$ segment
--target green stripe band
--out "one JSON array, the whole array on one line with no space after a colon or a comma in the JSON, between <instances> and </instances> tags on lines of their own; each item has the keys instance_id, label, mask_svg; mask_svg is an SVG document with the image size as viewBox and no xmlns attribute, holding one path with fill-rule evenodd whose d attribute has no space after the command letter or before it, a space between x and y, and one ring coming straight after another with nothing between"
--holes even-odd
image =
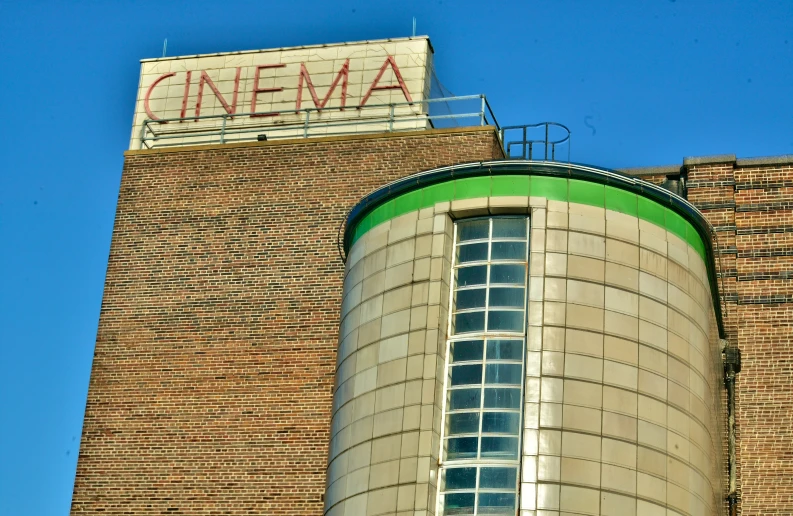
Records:
<instances>
[{"instance_id":1,"label":"green stripe band","mask_svg":"<svg viewBox=\"0 0 793 516\"><path fill-rule=\"evenodd\" d=\"M364 216L356 226L352 238L352 244L373 227L404 214L433 206L439 202L485 197L514 196L532 196L599 207L637 217L667 230L692 246L703 259L707 260L705 246L693 225L673 210L643 196L614 187L579 179L539 176L515 175L500 175L455 179L410 191L387 201Z\"/></svg>"}]
</instances>

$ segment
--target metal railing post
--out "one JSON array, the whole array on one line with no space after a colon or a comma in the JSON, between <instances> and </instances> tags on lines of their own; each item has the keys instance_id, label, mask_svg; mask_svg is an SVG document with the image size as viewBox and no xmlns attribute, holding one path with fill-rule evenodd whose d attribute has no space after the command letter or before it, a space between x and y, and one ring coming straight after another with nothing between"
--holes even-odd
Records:
<instances>
[{"instance_id":1,"label":"metal railing post","mask_svg":"<svg viewBox=\"0 0 793 516\"><path fill-rule=\"evenodd\" d=\"M567 161L570 162L570 153L571 131L565 126L555 122L539 122L541 123L499 127L498 131L501 136L506 159L534 159L534 144L542 145L544 150L544 157L538 157L537 159L556 161L556 147L561 144L567 144ZM533 139L529 138L529 130L539 132L540 129L544 129L544 137ZM551 140L550 127L559 128L561 135ZM512 155L511 150L514 146L519 146L522 150L522 155ZM519 130L521 135L511 140L507 138Z\"/></svg>"},{"instance_id":2,"label":"metal railing post","mask_svg":"<svg viewBox=\"0 0 793 516\"><path fill-rule=\"evenodd\" d=\"M309 108L261 113L220 113L211 115L183 117L154 120L144 120L140 129L140 149L190 144L197 141L208 142L214 141L223 144L230 138L234 141L245 141L258 138L264 127L268 132L267 137L281 138L310 137L312 122L324 131L339 129L331 133L337 135L363 132L372 133L381 131L396 132L396 107L413 106L410 112L400 113L400 117L407 118L411 115L425 114L429 126L451 122L459 126L458 120L478 119L480 126L494 125L502 145L509 146L505 140L509 129L516 129L521 126L508 127L502 130L484 94L456 97L424 99L413 102L397 102L367 105L365 112L358 117L327 120L320 118L316 121L311 120L311 111L322 112L318 109ZM437 102L463 101L467 104L479 99L479 111L449 109L449 115L430 115L430 103ZM264 120L258 123L229 124L235 121L235 117L254 116L273 116L286 115L275 123L268 123ZM190 123L187 127L174 125L162 126L170 122L194 122L198 122L197 127ZM526 155L527 136L525 128L523 142L517 141L510 143L523 146ZM387 119L383 120L382 108L388 108ZM420 113L416 113L415 103L421 103ZM299 117L301 113L305 116L304 120L294 119L295 113ZM221 121L220 127L215 124L219 117ZM381 126L386 121L386 127Z\"/></svg>"},{"instance_id":3,"label":"metal railing post","mask_svg":"<svg viewBox=\"0 0 793 516\"><path fill-rule=\"evenodd\" d=\"M548 155L549 134L549 126L546 122L545 127L545 145L544 160L547 161Z\"/></svg>"},{"instance_id":4,"label":"metal railing post","mask_svg":"<svg viewBox=\"0 0 793 516\"><path fill-rule=\"evenodd\" d=\"M148 120L144 120L144 122L141 128L140 139L140 148L143 149L145 144L145 141L146 129L148 129Z\"/></svg>"}]
</instances>

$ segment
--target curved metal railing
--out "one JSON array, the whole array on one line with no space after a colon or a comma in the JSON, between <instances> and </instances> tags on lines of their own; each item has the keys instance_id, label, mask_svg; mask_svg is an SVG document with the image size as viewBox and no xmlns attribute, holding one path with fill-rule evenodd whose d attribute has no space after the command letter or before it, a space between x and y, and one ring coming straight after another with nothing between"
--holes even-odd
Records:
<instances>
[{"instance_id":1,"label":"curved metal railing","mask_svg":"<svg viewBox=\"0 0 793 516\"><path fill-rule=\"evenodd\" d=\"M566 144L567 150L567 162L570 162L570 151L571 133L568 127L562 124L554 122L540 122L542 123L508 126L502 127L500 132L506 158L513 159L556 161L556 154L557 146ZM529 138L532 134L536 134L539 130L541 137ZM520 154L513 154L513 148L520 148ZM519 139L508 139L517 132ZM537 147L541 147L542 157L536 152ZM551 135L552 130L560 136Z\"/></svg>"}]
</instances>

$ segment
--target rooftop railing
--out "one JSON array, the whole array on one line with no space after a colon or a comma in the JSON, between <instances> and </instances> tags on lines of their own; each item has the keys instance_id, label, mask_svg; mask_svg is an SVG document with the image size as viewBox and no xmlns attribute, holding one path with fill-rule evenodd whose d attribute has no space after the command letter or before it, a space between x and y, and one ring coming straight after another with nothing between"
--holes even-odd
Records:
<instances>
[{"instance_id":1,"label":"rooftop railing","mask_svg":"<svg viewBox=\"0 0 793 516\"><path fill-rule=\"evenodd\" d=\"M571 132L566 126L555 122L543 122L539 123L501 127L500 134L505 153L506 159L557 161L557 150L566 151L566 161L570 162L570 154Z\"/></svg>"},{"instance_id":2,"label":"rooftop railing","mask_svg":"<svg viewBox=\"0 0 793 516\"><path fill-rule=\"evenodd\" d=\"M240 113L147 120L143 122L140 135L140 148L145 149L190 145L299 138L405 131L456 126L493 126L500 132L500 127L485 95L471 95L420 100L408 102L341 108L311 108L270 112Z\"/></svg>"},{"instance_id":3,"label":"rooftop railing","mask_svg":"<svg viewBox=\"0 0 793 516\"><path fill-rule=\"evenodd\" d=\"M145 149L192 145L302 138L408 131L448 127L494 126L504 148L505 159L558 161L570 161L571 131L564 125L552 122L500 127L485 95L476 95L436 98L406 102L343 108L312 108L266 112L224 114L153 120L148 119L143 122L139 138L140 148Z\"/></svg>"}]
</instances>

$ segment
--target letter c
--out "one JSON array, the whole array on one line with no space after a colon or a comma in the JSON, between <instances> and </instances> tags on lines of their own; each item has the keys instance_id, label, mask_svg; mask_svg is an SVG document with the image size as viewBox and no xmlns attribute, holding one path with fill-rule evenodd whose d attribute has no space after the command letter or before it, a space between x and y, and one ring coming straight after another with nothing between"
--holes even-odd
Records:
<instances>
[{"instance_id":1,"label":"letter c","mask_svg":"<svg viewBox=\"0 0 793 516\"><path fill-rule=\"evenodd\" d=\"M167 78L175 75L175 72L171 72L162 75L155 80L149 87L145 96L144 101L144 107L147 114L150 119L156 121L161 120L153 114L150 108L149 104L150 96L154 88L162 81ZM160 122L163 123L168 123L166 122Z\"/></svg>"}]
</instances>

